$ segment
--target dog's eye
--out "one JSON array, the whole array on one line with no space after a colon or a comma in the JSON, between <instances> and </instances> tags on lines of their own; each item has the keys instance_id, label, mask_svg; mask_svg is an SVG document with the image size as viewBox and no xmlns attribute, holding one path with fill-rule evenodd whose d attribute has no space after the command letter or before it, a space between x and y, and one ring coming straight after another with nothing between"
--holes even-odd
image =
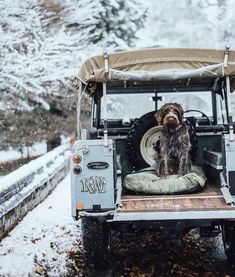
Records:
<instances>
[{"instance_id":1,"label":"dog's eye","mask_svg":"<svg viewBox=\"0 0 235 277\"><path fill-rule=\"evenodd\" d=\"M178 110L176 110L177 115L180 117L181 116L181 112Z\"/></svg>"},{"instance_id":2,"label":"dog's eye","mask_svg":"<svg viewBox=\"0 0 235 277\"><path fill-rule=\"evenodd\" d=\"M163 117L165 117L170 111L170 109L166 109L163 113Z\"/></svg>"}]
</instances>

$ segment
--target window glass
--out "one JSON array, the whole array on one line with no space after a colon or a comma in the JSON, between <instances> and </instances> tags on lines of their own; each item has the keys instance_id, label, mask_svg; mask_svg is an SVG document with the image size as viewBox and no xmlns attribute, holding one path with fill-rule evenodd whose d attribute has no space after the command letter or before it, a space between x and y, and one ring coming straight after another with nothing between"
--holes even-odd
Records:
<instances>
[{"instance_id":1,"label":"window glass","mask_svg":"<svg viewBox=\"0 0 235 277\"><path fill-rule=\"evenodd\" d=\"M162 101L160 101L158 106L161 107L163 104L168 103L177 103L182 105L184 111L191 110L198 110L206 114L207 116L212 117L213 115L212 105L211 92L209 91L202 91L198 92L181 92L173 93L165 94L167 93L161 94L158 95L162 97ZM191 116L200 117L200 113L196 112L190 112L185 116Z\"/></svg>"},{"instance_id":2,"label":"window glass","mask_svg":"<svg viewBox=\"0 0 235 277\"><path fill-rule=\"evenodd\" d=\"M132 119L137 118L148 112L155 110L155 103L152 98L154 95L154 93L147 93L145 94L108 94L107 97L107 115L108 119L122 119L125 117ZM104 115L102 107L101 110L101 118L103 119ZM103 99L101 99L101 108L103 105Z\"/></svg>"},{"instance_id":3,"label":"window glass","mask_svg":"<svg viewBox=\"0 0 235 277\"><path fill-rule=\"evenodd\" d=\"M140 117L146 113L150 112L155 110L155 102L153 101L154 93L148 93L144 94L107 94L107 115L108 119L122 119L125 117L131 119ZM209 117L213 116L212 104L211 93L210 91L204 91L202 92L186 92L164 93L158 93L157 96L162 98L158 103L158 108L159 108L166 103L178 103L182 105L184 111L191 110L198 110L204 113ZM197 112L189 112L184 116L190 116L201 117L201 114ZM217 108L218 114L222 119L221 113L221 109L220 105L217 100ZM104 117L103 108L101 108L101 115L101 119L105 118ZM101 107L103 104L103 100L101 98Z\"/></svg>"}]
</instances>

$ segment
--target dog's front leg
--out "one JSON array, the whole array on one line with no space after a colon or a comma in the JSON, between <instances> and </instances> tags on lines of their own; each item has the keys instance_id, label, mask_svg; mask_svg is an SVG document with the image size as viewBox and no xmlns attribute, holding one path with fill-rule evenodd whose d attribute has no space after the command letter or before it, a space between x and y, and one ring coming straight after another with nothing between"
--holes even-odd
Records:
<instances>
[{"instance_id":1,"label":"dog's front leg","mask_svg":"<svg viewBox=\"0 0 235 277\"><path fill-rule=\"evenodd\" d=\"M168 164L168 157L166 153L164 156L164 162L163 173L163 177L165 177L169 175Z\"/></svg>"},{"instance_id":2,"label":"dog's front leg","mask_svg":"<svg viewBox=\"0 0 235 277\"><path fill-rule=\"evenodd\" d=\"M191 172L191 168L192 164L191 163L191 159L189 155L189 151L186 151L182 152L182 153L180 157L179 168L178 175L182 176Z\"/></svg>"},{"instance_id":3,"label":"dog's front leg","mask_svg":"<svg viewBox=\"0 0 235 277\"><path fill-rule=\"evenodd\" d=\"M157 163L157 175L160 177L165 177L169 174L168 169L168 162L167 155L163 155L165 156L161 156L161 157Z\"/></svg>"}]
</instances>

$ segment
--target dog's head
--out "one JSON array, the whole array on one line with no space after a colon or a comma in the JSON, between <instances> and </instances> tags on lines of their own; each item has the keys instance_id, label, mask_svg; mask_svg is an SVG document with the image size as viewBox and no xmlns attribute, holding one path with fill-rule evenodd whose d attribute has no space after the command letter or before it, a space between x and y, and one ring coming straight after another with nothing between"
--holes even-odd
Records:
<instances>
[{"instance_id":1,"label":"dog's head","mask_svg":"<svg viewBox=\"0 0 235 277\"><path fill-rule=\"evenodd\" d=\"M162 125L168 128L175 128L183 124L183 109L181 105L177 103L166 103L168 104L164 104L156 113L155 116L159 125Z\"/></svg>"}]
</instances>

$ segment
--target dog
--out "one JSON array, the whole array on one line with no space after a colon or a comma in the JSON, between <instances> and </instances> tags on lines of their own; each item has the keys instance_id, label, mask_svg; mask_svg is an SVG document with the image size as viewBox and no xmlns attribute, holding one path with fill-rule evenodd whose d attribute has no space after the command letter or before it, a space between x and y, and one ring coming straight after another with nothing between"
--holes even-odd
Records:
<instances>
[{"instance_id":1,"label":"dog","mask_svg":"<svg viewBox=\"0 0 235 277\"><path fill-rule=\"evenodd\" d=\"M155 114L156 119L158 124L163 126L162 132L159 143L158 152L155 156L156 166L156 171L157 175L161 177L165 177L169 175L178 174L180 177L190 172L192 164L190 155L191 145L189 131L189 125L183 121L183 109L181 105L177 103L167 103L160 108Z\"/></svg>"}]
</instances>

